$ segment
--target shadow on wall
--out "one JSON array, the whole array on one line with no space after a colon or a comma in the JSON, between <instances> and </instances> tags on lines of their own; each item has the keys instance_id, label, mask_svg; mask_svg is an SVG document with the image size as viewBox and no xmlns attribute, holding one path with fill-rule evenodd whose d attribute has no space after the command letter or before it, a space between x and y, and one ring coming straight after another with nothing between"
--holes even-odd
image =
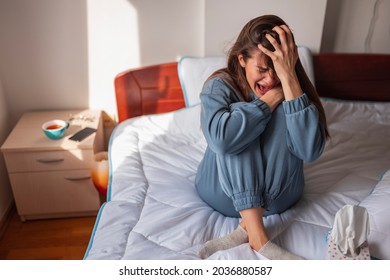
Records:
<instances>
[{"instance_id":1,"label":"shadow on wall","mask_svg":"<svg viewBox=\"0 0 390 280\"><path fill-rule=\"evenodd\" d=\"M341 13L341 1L337 0L328 0L325 15L323 35L322 36L320 52L323 53L332 53L335 48L335 44L336 40L337 30Z\"/></svg>"},{"instance_id":2,"label":"shadow on wall","mask_svg":"<svg viewBox=\"0 0 390 280\"><path fill-rule=\"evenodd\" d=\"M345 0L341 1L335 0L328 0L327 4L321 48L321 53L376 53L389 54L390 35L389 30L388 11L390 7L390 1L379 0L367 1Z\"/></svg>"},{"instance_id":3,"label":"shadow on wall","mask_svg":"<svg viewBox=\"0 0 390 280\"><path fill-rule=\"evenodd\" d=\"M0 151L0 222L2 222L4 217L7 213L12 205L13 199L12 193L3 155ZM10 131L9 118L8 116L7 103L3 92L1 80L0 83L0 146L2 145ZM0 223L0 230L2 225ZM0 238L1 236L1 230L0 232Z\"/></svg>"}]
</instances>

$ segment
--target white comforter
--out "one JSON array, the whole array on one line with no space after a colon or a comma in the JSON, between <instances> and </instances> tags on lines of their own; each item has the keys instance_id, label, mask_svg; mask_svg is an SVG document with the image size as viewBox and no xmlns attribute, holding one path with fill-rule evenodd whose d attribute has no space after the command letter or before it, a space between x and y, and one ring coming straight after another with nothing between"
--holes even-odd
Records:
<instances>
[{"instance_id":1,"label":"white comforter","mask_svg":"<svg viewBox=\"0 0 390 280\"><path fill-rule=\"evenodd\" d=\"M170 113L140 117L121 123L115 130L111 138L109 154L111 176L107 203L101 207L90 242L84 259L198 259L196 252L205 241L226 235L236 227L239 219L225 217L212 209L199 198L194 187L194 180L198 164L202 158L206 144L201 131L199 119L200 107L196 106ZM390 220L387 216L390 212L390 103L354 102L323 100L328 120L331 137L321 158L314 163L305 166L306 183L304 196L298 204L284 213L264 218L264 222L272 239L281 246L308 259L326 259L326 235L333 225L335 213L344 205L351 204L366 207L369 213L370 225L369 245L372 257L390 260ZM263 259L261 255L251 249L247 243L231 249L215 253L209 259Z\"/></svg>"}]
</instances>

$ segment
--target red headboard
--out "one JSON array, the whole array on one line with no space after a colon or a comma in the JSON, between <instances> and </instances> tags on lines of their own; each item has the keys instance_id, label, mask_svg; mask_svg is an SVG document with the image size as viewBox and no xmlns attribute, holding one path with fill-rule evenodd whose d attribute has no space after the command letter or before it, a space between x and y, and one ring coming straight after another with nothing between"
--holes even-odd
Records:
<instances>
[{"instance_id":1,"label":"red headboard","mask_svg":"<svg viewBox=\"0 0 390 280\"><path fill-rule=\"evenodd\" d=\"M313 61L314 67L316 88L320 96L351 100L390 101L390 55L356 54L322 54L313 56Z\"/></svg>"},{"instance_id":2,"label":"red headboard","mask_svg":"<svg viewBox=\"0 0 390 280\"><path fill-rule=\"evenodd\" d=\"M184 99L177 71L177 62L150 66L126 71L121 73L115 77L115 88L119 122L132 117L148 114L167 112L185 107Z\"/></svg>"},{"instance_id":3,"label":"red headboard","mask_svg":"<svg viewBox=\"0 0 390 280\"><path fill-rule=\"evenodd\" d=\"M343 99L356 100L390 101L390 55L350 54L321 54L313 56L314 71L317 89L321 97L327 97ZM184 99L178 76L177 67L177 62L172 63L162 64L134 69L123 72L115 77L115 88L119 122L129 118L147 114L168 112L185 107Z\"/></svg>"}]
</instances>

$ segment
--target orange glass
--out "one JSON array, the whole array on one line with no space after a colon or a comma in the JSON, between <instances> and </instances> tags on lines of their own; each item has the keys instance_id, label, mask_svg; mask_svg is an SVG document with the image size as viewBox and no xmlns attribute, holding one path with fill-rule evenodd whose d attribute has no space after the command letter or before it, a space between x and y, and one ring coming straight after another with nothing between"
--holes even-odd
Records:
<instances>
[{"instance_id":1,"label":"orange glass","mask_svg":"<svg viewBox=\"0 0 390 280\"><path fill-rule=\"evenodd\" d=\"M101 195L106 196L107 192L108 180L109 174L108 153L106 152L100 152L96 154L95 153L91 168L91 174L93 183L96 188Z\"/></svg>"}]
</instances>

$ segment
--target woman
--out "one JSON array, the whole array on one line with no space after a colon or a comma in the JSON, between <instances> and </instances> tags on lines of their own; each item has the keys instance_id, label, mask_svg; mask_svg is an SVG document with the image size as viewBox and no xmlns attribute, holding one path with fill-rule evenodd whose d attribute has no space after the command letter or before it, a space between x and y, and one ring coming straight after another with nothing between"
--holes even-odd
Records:
<instances>
[{"instance_id":1,"label":"woman","mask_svg":"<svg viewBox=\"0 0 390 280\"><path fill-rule=\"evenodd\" d=\"M325 114L317 93L307 76L300 62L292 32L283 20L271 14L253 19L244 26L228 55L227 68L216 71L204 84L201 94L201 121L202 129L208 144L204 157L199 166L196 181L196 187L200 197L214 209L227 216L243 218L237 229L225 237L205 243L198 254L204 259L216 251L227 249L249 241L251 247L270 259L300 259L270 241L263 223L263 216L284 212L301 198L304 186L303 163L313 161L321 155L328 135Z\"/></svg>"}]
</instances>

